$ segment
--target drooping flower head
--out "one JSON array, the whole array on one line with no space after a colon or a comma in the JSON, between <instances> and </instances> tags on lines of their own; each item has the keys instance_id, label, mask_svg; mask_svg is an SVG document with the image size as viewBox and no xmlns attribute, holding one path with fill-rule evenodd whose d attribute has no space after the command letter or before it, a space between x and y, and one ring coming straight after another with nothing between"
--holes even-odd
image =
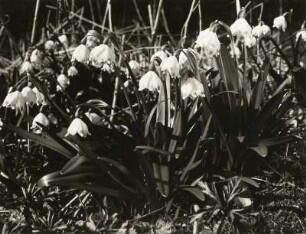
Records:
<instances>
[{"instance_id":1,"label":"drooping flower head","mask_svg":"<svg viewBox=\"0 0 306 234\"><path fill-rule=\"evenodd\" d=\"M89 60L92 66L99 68L103 70L109 71L113 68L111 68L115 62L115 58L116 60L115 54L112 48L111 49L108 45L102 44L101 45L94 47L90 53Z\"/></svg>"},{"instance_id":2,"label":"drooping flower head","mask_svg":"<svg viewBox=\"0 0 306 234\"><path fill-rule=\"evenodd\" d=\"M66 136L70 135L73 136L78 135L82 137L87 137L87 135L92 135L89 132L87 125L79 118L75 118L70 124L67 130L67 132Z\"/></svg>"},{"instance_id":3,"label":"drooping flower head","mask_svg":"<svg viewBox=\"0 0 306 234\"><path fill-rule=\"evenodd\" d=\"M57 79L57 81L60 85L61 86L57 86L57 90L60 91L63 89L65 90L70 84L70 80L69 79L66 75L62 74L60 74Z\"/></svg>"},{"instance_id":4,"label":"drooping flower head","mask_svg":"<svg viewBox=\"0 0 306 234\"><path fill-rule=\"evenodd\" d=\"M91 50L95 47L102 43L102 38L101 34L100 34L95 30L89 30L85 37L83 38L81 42L84 44Z\"/></svg>"},{"instance_id":5,"label":"drooping flower head","mask_svg":"<svg viewBox=\"0 0 306 234\"><path fill-rule=\"evenodd\" d=\"M78 61L77 62L87 65L86 64L88 63L89 59L90 51L87 46L86 46L82 44L80 45L76 48L75 49L72 55L71 63L72 62Z\"/></svg>"},{"instance_id":6,"label":"drooping flower head","mask_svg":"<svg viewBox=\"0 0 306 234\"><path fill-rule=\"evenodd\" d=\"M128 61L130 62L128 63L133 73L133 74L138 75L139 75L140 70L140 66L138 62L134 60L130 60L132 61ZM128 69L126 73L127 75L128 77L129 75Z\"/></svg>"},{"instance_id":7,"label":"drooping flower head","mask_svg":"<svg viewBox=\"0 0 306 234\"><path fill-rule=\"evenodd\" d=\"M36 100L36 93L29 87L27 86L23 88L21 92L22 96L24 97L25 103L31 106L33 106L36 102L37 98Z\"/></svg>"},{"instance_id":8,"label":"drooping flower head","mask_svg":"<svg viewBox=\"0 0 306 234\"><path fill-rule=\"evenodd\" d=\"M43 63L44 55L43 51L39 50L40 49L36 49L34 50L33 50L30 57L30 61L35 68L37 69L41 68L41 67Z\"/></svg>"},{"instance_id":9,"label":"drooping flower head","mask_svg":"<svg viewBox=\"0 0 306 234\"><path fill-rule=\"evenodd\" d=\"M152 92L158 92L161 90L162 84L161 80L160 79L157 74L153 71L148 71L147 73L143 75L139 81L139 91L141 91L145 89L147 89Z\"/></svg>"},{"instance_id":10,"label":"drooping flower head","mask_svg":"<svg viewBox=\"0 0 306 234\"><path fill-rule=\"evenodd\" d=\"M296 34L296 39L297 41L300 36L302 41L303 40L305 43L306 41L306 30L304 29L300 31Z\"/></svg>"},{"instance_id":11,"label":"drooping flower head","mask_svg":"<svg viewBox=\"0 0 306 234\"><path fill-rule=\"evenodd\" d=\"M52 40L48 40L44 43L44 47L46 52L50 52L54 50L55 46L55 42Z\"/></svg>"},{"instance_id":12,"label":"drooping flower head","mask_svg":"<svg viewBox=\"0 0 306 234\"><path fill-rule=\"evenodd\" d=\"M254 46L255 44L256 46L256 38L252 36L250 37L246 37L244 40L244 44L245 42L246 47L250 48Z\"/></svg>"},{"instance_id":13,"label":"drooping flower head","mask_svg":"<svg viewBox=\"0 0 306 234\"><path fill-rule=\"evenodd\" d=\"M34 118L32 123L32 127L30 128L32 128L34 133L39 134L43 131L42 130L41 126L37 125L40 124L46 127L48 127L50 125L50 121L47 116L43 113L42 114L41 112L37 114Z\"/></svg>"},{"instance_id":14,"label":"drooping flower head","mask_svg":"<svg viewBox=\"0 0 306 234\"><path fill-rule=\"evenodd\" d=\"M284 15L283 15L276 17L273 22L273 27L278 29L279 30L283 30L281 31L285 32L287 27L287 23Z\"/></svg>"},{"instance_id":15,"label":"drooping flower head","mask_svg":"<svg viewBox=\"0 0 306 234\"><path fill-rule=\"evenodd\" d=\"M194 100L196 98L200 96L204 96L204 89L203 84L196 79L194 78L188 78L181 86L181 91L182 99L184 99L184 100L189 97L190 98Z\"/></svg>"},{"instance_id":16,"label":"drooping flower head","mask_svg":"<svg viewBox=\"0 0 306 234\"><path fill-rule=\"evenodd\" d=\"M32 64L28 61L25 61L21 66L20 73L21 75L25 73L29 74L32 73L33 73L33 68Z\"/></svg>"},{"instance_id":17,"label":"drooping flower head","mask_svg":"<svg viewBox=\"0 0 306 234\"><path fill-rule=\"evenodd\" d=\"M4 100L3 104L1 105L7 108L12 108L10 109L16 110L16 115L19 111L20 113L24 113L25 107L25 100L22 94L18 91L13 91L15 92L8 93L8 94Z\"/></svg>"},{"instance_id":18,"label":"drooping flower head","mask_svg":"<svg viewBox=\"0 0 306 234\"><path fill-rule=\"evenodd\" d=\"M158 61L158 62L160 65L162 61L168 57L167 53L161 50L159 51L158 51L154 54L151 56L150 62L152 63L154 61Z\"/></svg>"},{"instance_id":19,"label":"drooping flower head","mask_svg":"<svg viewBox=\"0 0 306 234\"><path fill-rule=\"evenodd\" d=\"M175 56L172 56L165 58L160 65L161 69L161 71L169 73L171 77L175 78L179 76L179 63L176 57Z\"/></svg>"},{"instance_id":20,"label":"drooping flower head","mask_svg":"<svg viewBox=\"0 0 306 234\"><path fill-rule=\"evenodd\" d=\"M36 104L39 105L46 104L45 98L44 94L39 91L35 86L32 90L33 90L33 91L36 95Z\"/></svg>"},{"instance_id":21,"label":"drooping flower head","mask_svg":"<svg viewBox=\"0 0 306 234\"><path fill-rule=\"evenodd\" d=\"M74 77L74 76L78 75L78 71L76 67L74 66L70 66L67 72L68 76L70 77Z\"/></svg>"},{"instance_id":22,"label":"drooping flower head","mask_svg":"<svg viewBox=\"0 0 306 234\"><path fill-rule=\"evenodd\" d=\"M211 31L210 28L201 31L196 41L196 48L201 48L201 54L204 59L212 59L213 57L218 55L220 50L221 45L217 35L216 33Z\"/></svg>"},{"instance_id":23,"label":"drooping flower head","mask_svg":"<svg viewBox=\"0 0 306 234\"><path fill-rule=\"evenodd\" d=\"M261 38L267 36L271 33L270 27L266 25L261 22L259 24L252 29L252 35L257 38Z\"/></svg>"},{"instance_id":24,"label":"drooping flower head","mask_svg":"<svg viewBox=\"0 0 306 234\"><path fill-rule=\"evenodd\" d=\"M244 18L240 18L236 20L230 27L231 33L232 31L233 36L236 36L239 40L243 40L248 37L251 37L252 33L252 29L248 22Z\"/></svg>"},{"instance_id":25,"label":"drooping flower head","mask_svg":"<svg viewBox=\"0 0 306 234\"><path fill-rule=\"evenodd\" d=\"M62 35L58 37L58 39L64 47L66 49L68 49L69 45L69 41L67 36L66 35Z\"/></svg>"}]
</instances>

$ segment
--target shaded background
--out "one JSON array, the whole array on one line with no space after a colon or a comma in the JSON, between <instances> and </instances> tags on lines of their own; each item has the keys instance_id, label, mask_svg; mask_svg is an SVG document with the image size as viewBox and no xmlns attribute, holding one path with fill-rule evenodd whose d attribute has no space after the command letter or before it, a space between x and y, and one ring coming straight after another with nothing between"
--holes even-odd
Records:
<instances>
[{"instance_id":1,"label":"shaded background","mask_svg":"<svg viewBox=\"0 0 306 234\"><path fill-rule=\"evenodd\" d=\"M8 25L13 35L17 39L22 37L24 38L26 34L31 32L36 0L0 0L0 6L5 14L10 15L10 21ZM230 24L235 20L235 1L231 0L201 0L203 28L207 27L211 21L218 19ZM164 0L164 7L169 26L171 33L176 34L180 33L183 24L187 17L192 0ZM131 25L133 21L138 19L132 0L112 0L113 23L115 27L120 28ZM306 18L306 0L283 0L283 10L286 11L293 7L292 24L291 28L298 29ZM279 15L279 0L252 0L251 3L253 6L261 2L265 3L264 4L263 21L268 25L272 26L274 18ZM47 12L45 4L56 6L56 0L41 0L41 7L39 13L39 28L45 25ZM137 0L141 13L147 24L148 22L147 6L158 0ZM188 30L189 34L196 34L198 31L198 12L196 11L192 17L190 23ZM83 6L85 7L85 17L90 18L90 12L88 4L88 0L76 0L76 8ZM253 13L253 19L251 25L257 24L258 10ZM100 0L102 10L101 14L103 15L107 0ZM92 0L95 8L96 19L98 13L96 5L96 0ZM241 6L244 6L249 0L241 0ZM163 27L158 27L158 33L164 33Z\"/></svg>"}]
</instances>

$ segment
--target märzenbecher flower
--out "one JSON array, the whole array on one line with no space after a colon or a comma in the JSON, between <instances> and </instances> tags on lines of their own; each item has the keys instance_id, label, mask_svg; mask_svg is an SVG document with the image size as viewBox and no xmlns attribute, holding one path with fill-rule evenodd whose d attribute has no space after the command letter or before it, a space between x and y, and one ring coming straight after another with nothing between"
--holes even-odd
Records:
<instances>
[{"instance_id":1,"label":"m\u00e4rzenbecher flower","mask_svg":"<svg viewBox=\"0 0 306 234\"><path fill-rule=\"evenodd\" d=\"M69 135L73 136L78 135L82 137L87 137L87 135L92 135L89 132L87 125L79 118L75 118L70 124L67 130L67 134L64 136L69 136Z\"/></svg>"}]
</instances>

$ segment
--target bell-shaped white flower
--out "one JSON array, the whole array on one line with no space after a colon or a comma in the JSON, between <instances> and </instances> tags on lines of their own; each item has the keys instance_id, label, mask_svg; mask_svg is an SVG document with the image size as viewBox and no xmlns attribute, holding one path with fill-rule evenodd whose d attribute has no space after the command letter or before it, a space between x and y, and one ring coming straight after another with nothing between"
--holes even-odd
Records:
<instances>
[{"instance_id":1,"label":"bell-shaped white flower","mask_svg":"<svg viewBox=\"0 0 306 234\"><path fill-rule=\"evenodd\" d=\"M24 97L25 103L31 106L35 104L37 99L36 97L36 93L29 87L27 86L23 88L21 92L22 96Z\"/></svg>"},{"instance_id":2,"label":"bell-shaped white flower","mask_svg":"<svg viewBox=\"0 0 306 234\"><path fill-rule=\"evenodd\" d=\"M243 18L239 18L230 26L230 30L235 37L236 35L239 40L242 40L246 38L251 36L252 34L252 29L248 22Z\"/></svg>"},{"instance_id":3,"label":"bell-shaped white flower","mask_svg":"<svg viewBox=\"0 0 306 234\"><path fill-rule=\"evenodd\" d=\"M55 47L55 45L54 41L50 40L49 40L45 42L44 45L45 51L50 52L48 51L53 51Z\"/></svg>"},{"instance_id":4,"label":"bell-shaped white flower","mask_svg":"<svg viewBox=\"0 0 306 234\"><path fill-rule=\"evenodd\" d=\"M252 35L257 38L261 38L266 36L270 34L271 31L269 26L266 25L262 23L259 24L252 29Z\"/></svg>"},{"instance_id":5,"label":"bell-shaped white flower","mask_svg":"<svg viewBox=\"0 0 306 234\"><path fill-rule=\"evenodd\" d=\"M75 49L72 55L71 61L74 62L76 61L80 63L87 64L89 60L90 51L88 47L82 44L75 48Z\"/></svg>"},{"instance_id":6,"label":"bell-shaped white flower","mask_svg":"<svg viewBox=\"0 0 306 234\"><path fill-rule=\"evenodd\" d=\"M248 37L247 36L244 40L244 42L246 46L246 47L250 48L254 46L255 44L256 46L256 38L252 36Z\"/></svg>"},{"instance_id":7,"label":"bell-shaped white flower","mask_svg":"<svg viewBox=\"0 0 306 234\"><path fill-rule=\"evenodd\" d=\"M70 77L74 77L74 76L78 75L78 71L76 67L74 66L70 66L67 72L68 76Z\"/></svg>"},{"instance_id":8,"label":"bell-shaped white flower","mask_svg":"<svg viewBox=\"0 0 306 234\"><path fill-rule=\"evenodd\" d=\"M279 29L277 30L282 30L284 33L287 27L287 23L284 15L282 15L277 17L276 17L273 22L273 27Z\"/></svg>"},{"instance_id":9,"label":"bell-shaped white flower","mask_svg":"<svg viewBox=\"0 0 306 234\"><path fill-rule=\"evenodd\" d=\"M212 32L209 28L205 30L200 32L199 36L197 37L196 44L197 49L198 47L201 48L201 55L206 59L212 59L213 57L218 55L221 47L221 45L216 33Z\"/></svg>"},{"instance_id":10,"label":"bell-shaped white flower","mask_svg":"<svg viewBox=\"0 0 306 234\"><path fill-rule=\"evenodd\" d=\"M237 197L236 196L235 201L243 207L248 207L252 205L253 204L253 200L252 202L251 198L245 197Z\"/></svg>"},{"instance_id":11,"label":"bell-shaped white flower","mask_svg":"<svg viewBox=\"0 0 306 234\"><path fill-rule=\"evenodd\" d=\"M45 98L44 94L39 91L35 86L32 90L33 90L33 91L36 95L36 104L39 105L46 104Z\"/></svg>"},{"instance_id":12,"label":"bell-shaped white flower","mask_svg":"<svg viewBox=\"0 0 306 234\"><path fill-rule=\"evenodd\" d=\"M9 93L4 100L2 106L16 110L16 115L19 112L24 113L25 107L25 100L23 96L20 91L14 91L16 92Z\"/></svg>"},{"instance_id":13,"label":"bell-shaped white flower","mask_svg":"<svg viewBox=\"0 0 306 234\"><path fill-rule=\"evenodd\" d=\"M87 137L87 135L92 135L89 132L87 125L79 118L75 118L70 124L70 125L67 130L67 134L65 136L71 135L72 136L78 135L82 137Z\"/></svg>"},{"instance_id":14,"label":"bell-shaped white flower","mask_svg":"<svg viewBox=\"0 0 306 234\"><path fill-rule=\"evenodd\" d=\"M58 82L60 86L57 86L57 90L60 91L63 89L65 90L70 84L70 79L65 75L64 74L60 74L57 79L57 83Z\"/></svg>"},{"instance_id":15,"label":"bell-shaped white flower","mask_svg":"<svg viewBox=\"0 0 306 234\"><path fill-rule=\"evenodd\" d=\"M241 57L241 53L240 49L236 46L234 46L234 51L231 46L230 53L230 54L232 57L237 56L235 57L239 59Z\"/></svg>"},{"instance_id":16,"label":"bell-shaped white flower","mask_svg":"<svg viewBox=\"0 0 306 234\"><path fill-rule=\"evenodd\" d=\"M33 66L29 61L25 61L21 66L20 73L21 75L25 73L26 73L28 74L33 72Z\"/></svg>"},{"instance_id":17,"label":"bell-shaped white flower","mask_svg":"<svg viewBox=\"0 0 306 234\"><path fill-rule=\"evenodd\" d=\"M194 99L200 96L204 96L204 89L203 84L196 79L194 78L188 78L181 86L181 91L182 99L184 99L184 100L189 97L189 98Z\"/></svg>"},{"instance_id":18,"label":"bell-shaped white flower","mask_svg":"<svg viewBox=\"0 0 306 234\"><path fill-rule=\"evenodd\" d=\"M66 50L69 46L69 41L67 36L66 35L62 35L58 37L58 39L64 47Z\"/></svg>"},{"instance_id":19,"label":"bell-shaped white flower","mask_svg":"<svg viewBox=\"0 0 306 234\"><path fill-rule=\"evenodd\" d=\"M162 71L167 72L171 75L170 76L174 78L179 76L179 70L180 68L179 63L176 57L175 56L171 56L169 57L164 59L160 65Z\"/></svg>"},{"instance_id":20,"label":"bell-shaped white flower","mask_svg":"<svg viewBox=\"0 0 306 234\"><path fill-rule=\"evenodd\" d=\"M134 60L130 60L132 61L128 61L130 62L128 63L133 73L133 74L138 75L139 75L140 71L140 66L138 62Z\"/></svg>"},{"instance_id":21,"label":"bell-shaped white flower","mask_svg":"<svg viewBox=\"0 0 306 234\"><path fill-rule=\"evenodd\" d=\"M92 123L96 125L100 123L102 120L102 118L97 114L93 112L86 112L85 114L91 122Z\"/></svg>"},{"instance_id":22,"label":"bell-shaped white flower","mask_svg":"<svg viewBox=\"0 0 306 234\"><path fill-rule=\"evenodd\" d=\"M41 67L43 62L44 56L44 55L43 51L36 49L34 50L33 50L30 57L30 61L36 69L42 68Z\"/></svg>"},{"instance_id":23,"label":"bell-shaped white flower","mask_svg":"<svg viewBox=\"0 0 306 234\"><path fill-rule=\"evenodd\" d=\"M180 52L179 56L179 60L178 60L180 68L181 69L186 68L184 67L191 69L191 66L190 61L189 61L187 56L185 55L189 52L187 51L191 52L191 55L194 56L195 60L200 60L200 56L197 51L194 50L194 49L188 48L190 49L182 49L184 50Z\"/></svg>"},{"instance_id":24,"label":"bell-shaped white flower","mask_svg":"<svg viewBox=\"0 0 306 234\"><path fill-rule=\"evenodd\" d=\"M115 54L112 48L111 49L108 45L102 44L101 45L94 47L90 53L89 60L92 66L96 67L97 68L102 68L105 63L110 63L108 64L115 63Z\"/></svg>"},{"instance_id":25,"label":"bell-shaped white flower","mask_svg":"<svg viewBox=\"0 0 306 234\"><path fill-rule=\"evenodd\" d=\"M40 124L46 127L48 127L50 125L50 121L47 116L43 113L38 113L34 118L32 123L32 127L30 128L32 128L34 133L39 134L43 131L42 130L41 126L37 125Z\"/></svg>"},{"instance_id":26,"label":"bell-shaped white flower","mask_svg":"<svg viewBox=\"0 0 306 234\"><path fill-rule=\"evenodd\" d=\"M302 30L296 34L296 38L298 41L298 39L301 35L301 40L305 41L306 43L306 30L304 30L306 29Z\"/></svg>"},{"instance_id":27,"label":"bell-shaped white flower","mask_svg":"<svg viewBox=\"0 0 306 234\"><path fill-rule=\"evenodd\" d=\"M161 50L159 51L158 51L154 54L151 56L150 62L152 62L156 59L160 60L159 61L159 64L165 59L168 57L167 53Z\"/></svg>"},{"instance_id":28,"label":"bell-shaped white flower","mask_svg":"<svg viewBox=\"0 0 306 234\"><path fill-rule=\"evenodd\" d=\"M152 92L158 91L159 93L160 89L161 91L162 83L160 79L157 74L153 71L148 71L147 73L143 75L139 81L139 91L141 91L145 89L147 89Z\"/></svg>"}]
</instances>

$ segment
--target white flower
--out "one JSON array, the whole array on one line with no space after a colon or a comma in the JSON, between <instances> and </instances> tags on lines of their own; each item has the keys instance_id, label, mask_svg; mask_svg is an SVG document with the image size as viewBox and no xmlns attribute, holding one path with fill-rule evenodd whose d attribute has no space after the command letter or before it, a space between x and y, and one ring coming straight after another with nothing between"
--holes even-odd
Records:
<instances>
[{"instance_id":1,"label":"white flower","mask_svg":"<svg viewBox=\"0 0 306 234\"><path fill-rule=\"evenodd\" d=\"M254 46L255 44L256 46L256 38L252 36L248 37L247 36L244 40L244 42L246 46L246 47L250 48Z\"/></svg>"},{"instance_id":2,"label":"white flower","mask_svg":"<svg viewBox=\"0 0 306 234\"><path fill-rule=\"evenodd\" d=\"M93 112L86 112L85 114L91 122L92 123L96 125L100 123L102 120L102 118L97 114Z\"/></svg>"},{"instance_id":3,"label":"white flower","mask_svg":"<svg viewBox=\"0 0 306 234\"><path fill-rule=\"evenodd\" d=\"M69 77L72 77L78 75L78 71L76 67L74 66L70 66L67 72Z\"/></svg>"},{"instance_id":4,"label":"white flower","mask_svg":"<svg viewBox=\"0 0 306 234\"><path fill-rule=\"evenodd\" d=\"M101 70L106 72L110 73L114 71L114 69L113 62L112 64L109 60L108 62L103 63Z\"/></svg>"},{"instance_id":5,"label":"white flower","mask_svg":"<svg viewBox=\"0 0 306 234\"><path fill-rule=\"evenodd\" d=\"M237 197L235 200L243 206L241 207L246 207L251 206L253 202L252 201L250 198L244 197Z\"/></svg>"},{"instance_id":6,"label":"white flower","mask_svg":"<svg viewBox=\"0 0 306 234\"><path fill-rule=\"evenodd\" d=\"M138 62L134 60L130 60L132 61L128 61L130 62L128 63L134 75L138 75L140 71L140 66Z\"/></svg>"},{"instance_id":7,"label":"white flower","mask_svg":"<svg viewBox=\"0 0 306 234\"><path fill-rule=\"evenodd\" d=\"M184 100L189 97L192 99L194 99L198 97L199 96L204 96L204 89L203 84L196 79L194 78L189 78L182 84L181 89L181 93L182 97Z\"/></svg>"},{"instance_id":8,"label":"white flower","mask_svg":"<svg viewBox=\"0 0 306 234\"><path fill-rule=\"evenodd\" d=\"M267 36L271 32L270 27L264 24L260 23L260 24L254 27L252 31L252 35L257 38L259 38Z\"/></svg>"},{"instance_id":9,"label":"white flower","mask_svg":"<svg viewBox=\"0 0 306 234\"><path fill-rule=\"evenodd\" d=\"M96 30L89 30L84 39L82 39L82 43L85 43L86 45L90 50L97 46L101 43L102 39L101 33L100 35Z\"/></svg>"},{"instance_id":10,"label":"white flower","mask_svg":"<svg viewBox=\"0 0 306 234\"><path fill-rule=\"evenodd\" d=\"M36 93L29 87L27 86L23 88L21 92L22 96L24 97L25 103L31 106L35 104L37 99L36 97Z\"/></svg>"},{"instance_id":11,"label":"white flower","mask_svg":"<svg viewBox=\"0 0 306 234\"><path fill-rule=\"evenodd\" d=\"M67 130L67 134L65 136L71 135L74 136L78 134L79 136L83 137L87 137L87 135L90 135L87 125L79 118L75 118L71 123Z\"/></svg>"},{"instance_id":12,"label":"white flower","mask_svg":"<svg viewBox=\"0 0 306 234\"><path fill-rule=\"evenodd\" d=\"M159 92L161 88L162 84L161 80L160 79L157 74L153 71L149 71L144 75L143 75L139 81L139 91L141 91L145 89L147 89L152 92L158 91Z\"/></svg>"},{"instance_id":13,"label":"white flower","mask_svg":"<svg viewBox=\"0 0 306 234\"><path fill-rule=\"evenodd\" d=\"M68 39L66 35L62 35L58 37L58 40L62 43L60 44L64 44L63 45L66 50L69 46L69 42Z\"/></svg>"},{"instance_id":14,"label":"white flower","mask_svg":"<svg viewBox=\"0 0 306 234\"><path fill-rule=\"evenodd\" d=\"M159 51L158 51L154 54L151 56L150 62L152 62L157 59L159 60L159 64L166 58L169 56L163 51L161 50Z\"/></svg>"},{"instance_id":15,"label":"white flower","mask_svg":"<svg viewBox=\"0 0 306 234\"><path fill-rule=\"evenodd\" d=\"M70 84L70 81L68 77L63 74L62 74L58 76L57 81L58 82L60 86L57 86L57 90L59 91L63 89L65 90Z\"/></svg>"},{"instance_id":16,"label":"white flower","mask_svg":"<svg viewBox=\"0 0 306 234\"><path fill-rule=\"evenodd\" d=\"M191 52L191 54L196 60L200 60L200 56L194 49L190 49L191 48L187 49L183 49L183 51L181 51L179 55L179 59L178 61L181 69L183 69L185 67L191 69L191 65L189 60L188 59L186 55L189 52L187 51Z\"/></svg>"},{"instance_id":17,"label":"white flower","mask_svg":"<svg viewBox=\"0 0 306 234\"><path fill-rule=\"evenodd\" d=\"M39 91L35 86L32 90L33 90L33 91L36 95L36 103L37 105L46 104L44 94Z\"/></svg>"},{"instance_id":18,"label":"white flower","mask_svg":"<svg viewBox=\"0 0 306 234\"><path fill-rule=\"evenodd\" d=\"M25 100L23 96L20 91L14 91L16 92L9 93L4 100L4 101L2 105L5 107L10 108L14 110L16 109L16 114L20 111L22 113L24 112L25 106Z\"/></svg>"},{"instance_id":19,"label":"white flower","mask_svg":"<svg viewBox=\"0 0 306 234\"><path fill-rule=\"evenodd\" d=\"M30 128L32 128L34 133L39 134L42 132L42 128L36 123L38 123L46 127L48 127L50 124L50 122L46 115L42 113L38 113L34 118L32 123L32 127Z\"/></svg>"},{"instance_id":20,"label":"white flower","mask_svg":"<svg viewBox=\"0 0 306 234\"><path fill-rule=\"evenodd\" d=\"M170 76L174 78L179 76L179 64L177 58L175 56L171 56L169 57L164 59L160 65L162 71L167 72L171 75Z\"/></svg>"},{"instance_id":21,"label":"white flower","mask_svg":"<svg viewBox=\"0 0 306 234\"><path fill-rule=\"evenodd\" d=\"M233 58L235 56L239 59L241 57L241 53L240 49L236 46L234 46L234 52L231 46L230 54Z\"/></svg>"},{"instance_id":22,"label":"white flower","mask_svg":"<svg viewBox=\"0 0 306 234\"><path fill-rule=\"evenodd\" d=\"M32 64L28 61L25 61L22 65L20 71L21 76L23 73L31 73L33 72L33 68Z\"/></svg>"},{"instance_id":23,"label":"white flower","mask_svg":"<svg viewBox=\"0 0 306 234\"><path fill-rule=\"evenodd\" d=\"M38 69L42 66L44 55L44 53L40 50L36 49L34 50L33 50L30 57L30 61L33 65L34 67Z\"/></svg>"},{"instance_id":24,"label":"white flower","mask_svg":"<svg viewBox=\"0 0 306 234\"><path fill-rule=\"evenodd\" d=\"M244 18L238 18L230 27L230 29L233 35L238 37L237 38L240 40L243 39L247 37L250 37L252 33L252 29L250 25L248 23Z\"/></svg>"},{"instance_id":25,"label":"white flower","mask_svg":"<svg viewBox=\"0 0 306 234\"><path fill-rule=\"evenodd\" d=\"M196 47L200 47L202 56L206 59L212 59L213 57L218 55L220 50L221 45L216 33L212 32L209 28L205 30L200 32L199 36L197 38L196 43Z\"/></svg>"},{"instance_id":26,"label":"white flower","mask_svg":"<svg viewBox=\"0 0 306 234\"><path fill-rule=\"evenodd\" d=\"M287 27L287 23L284 15L282 15L280 16L275 18L273 22L273 27L277 28L278 30L282 30L284 33Z\"/></svg>"},{"instance_id":27,"label":"white flower","mask_svg":"<svg viewBox=\"0 0 306 234\"><path fill-rule=\"evenodd\" d=\"M91 65L97 68L102 68L105 62L106 63L115 63L115 54L112 48L111 49L108 45L102 44L101 45L94 47L90 53L89 59L91 63Z\"/></svg>"},{"instance_id":28,"label":"white flower","mask_svg":"<svg viewBox=\"0 0 306 234\"><path fill-rule=\"evenodd\" d=\"M80 45L76 48L75 49L72 55L72 59L71 60L72 62L76 61L84 64L87 64L89 60L90 51L87 46L86 46L82 44Z\"/></svg>"},{"instance_id":29,"label":"white flower","mask_svg":"<svg viewBox=\"0 0 306 234\"><path fill-rule=\"evenodd\" d=\"M54 41L50 40L49 40L44 43L44 47L47 52L54 50L55 46L55 45Z\"/></svg>"},{"instance_id":30,"label":"white flower","mask_svg":"<svg viewBox=\"0 0 306 234\"><path fill-rule=\"evenodd\" d=\"M301 36L301 40L305 41L306 43L306 31L304 30L301 31L296 34L296 37L297 41L300 36Z\"/></svg>"}]
</instances>

